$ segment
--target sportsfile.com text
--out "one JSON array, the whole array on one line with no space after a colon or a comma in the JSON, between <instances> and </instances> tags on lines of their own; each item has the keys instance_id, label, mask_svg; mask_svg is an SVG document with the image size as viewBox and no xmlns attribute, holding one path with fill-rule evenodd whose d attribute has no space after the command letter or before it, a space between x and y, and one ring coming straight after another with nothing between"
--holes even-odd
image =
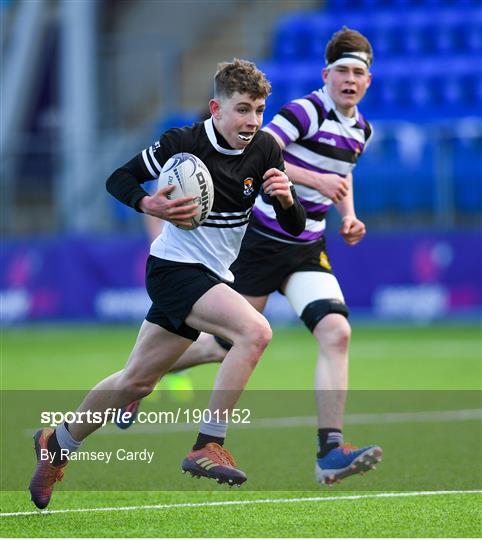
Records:
<instances>
[{"instance_id":1,"label":"sportsfile.com text","mask_svg":"<svg viewBox=\"0 0 482 540\"><path fill-rule=\"evenodd\" d=\"M247 408L230 410L188 409L177 408L171 411L140 411L134 413L118 408L110 408L103 412L89 410L80 412L72 411L67 412L51 411L41 411L41 424L54 427L65 422L88 423L105 425L109 423L129 422L143 424L163 424L192 423L196 424L214 421L218 422L222 421L238 424L250 424L251 411Z\"/></svg>"}]
</instances>

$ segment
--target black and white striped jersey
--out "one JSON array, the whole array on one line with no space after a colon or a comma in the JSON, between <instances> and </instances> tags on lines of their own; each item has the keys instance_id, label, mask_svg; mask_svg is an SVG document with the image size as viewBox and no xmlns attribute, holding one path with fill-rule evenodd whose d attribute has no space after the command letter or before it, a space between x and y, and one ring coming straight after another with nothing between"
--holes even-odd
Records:
<instances>
[{"instance_id":1,"label":"black and white striped jersey","mask_svg":"<svg viewBox=\"0 0 482 540\"><path fill-rule=\"evenodd\" d=\"M257 133L250 144L245 149L231 149L217 131L211 118L204 122L194 124L190 127L176 128L166 131L156 143L144 150L128 163L113 173L107 182L107 190L121 201L133 207L147 194L138 184L158 177L165 162L174 154L184 152L194 154L205 163L212 176L214 188L214 201L212 209L206 221L196 229L188 231L181 229L170 223L166 223L160 236L152 243L150 253L159 258L180 262L202 264L226 281L233 281L233 276L229 268L238 255L242 239L246 230L254 202L262 187L264 172L273 167L284 170L284 163L280 148L271 135L261 131ZM282 225L293 234L302 233L306 214L294 195L295 205L285 212L275 198L271 202L275 213Z\"/></svg>"}]
</instances>

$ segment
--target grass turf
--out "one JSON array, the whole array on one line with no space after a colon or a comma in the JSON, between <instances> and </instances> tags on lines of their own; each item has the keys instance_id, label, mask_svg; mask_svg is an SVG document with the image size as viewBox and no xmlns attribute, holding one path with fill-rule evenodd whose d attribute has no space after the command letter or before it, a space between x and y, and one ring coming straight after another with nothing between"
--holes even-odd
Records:
<instances>
[{"instance_id":1,"label":"grass turf","mask_svg":"<svg viewBox=\"0 0 482 540\"><path fill-rule=\"evenodd\" d=\"M1 534L7 537L23 536L170 537L234 536L301 537L377 537L451 537L480 536L480 494L451 494L426 497L346 500L237 506L174 508L6 517L0 517ZM355 325L351 352L350 385L354 389L392 390L407 389L450 390L476 390L480 388L481 332L478 326L388 327L364 327ZM137 329L130 327L65 327L14 328L2 331L2 389L87 389L107 375L121 368L135 339ZM215 491L124 491L94 492L56 490L50 509L75 508L93 508L231 500L275 499L347 494L338 488L328 491L313 484L314 491L248 491L244 488L237 492L216 486ZM315 343L303 327L275 331L275 336L250 382L250 389L311 389L316 351ZM395 425L382 429L372 425L366 435L383 434L386 456L379 470L362 479L349 479L342 484L343 489L396 489L390 481L400 471L407 476L407 467L393 459L396 447L390 431L403 435ZM420 456L405 455L406 464L411 466L405 484L416 486L419 474L439 474L431 470L430 451ZM2 512L29 511L33 508L25 491L2 492ZM210 389L217 366L205 366L189 371L195 387ZM229 438L240 451L239 459L249 459L249 448L243 447L246 435L234 429ZM430 425L431 441L435 448L443 444L446 425ZM311 458L314 435L307 427L303 447ZM276 448L283 448L283 438L294 431L279 430L274 436ZM311 478L311 460L307 459L300 474ZM201 480L197 489L212 489L208 481ZM457 477L456 467L449 463L447 468ZM69 471L63 489L69 489ZM33 468L33 455L25 469ZM193 438L183 433L180 440ZM357 434L354 426L347 430ZM421 434L428 426L421 425Z\"/></svg>"},{"instance_id":2,"label":"grass turf","mask_svg":"<svg viewBox=\"0 0 482 540\"><path fill-rule=\"evenodd\" d=\"M480 494L445 494L445 495L347 500L337 500L251 504L247 505L145 509L126 511L108 511L88 513L43 514L1 518L2 534L7 537L22 535L28 537L269 537L480 537ZM240 492L223 494L207 492L197 493L108 492L82 493L58 493L56 506L63 508L98 508L143 505L198 503L221 501L314 497L313 492L265 493ZM20 505L17 494L3 494L5 509L19 508L31 510L25 495Z\"/></svg>"},{"instance_id":3,"label":"grass turf","mask_svg":"<svg viewBox=\"0 0 482 540\"><path fill-rule=\"evenodd\" d=\"M480 389L482 346L482 335L480 325L459 326L442 325L422 327L354 326L350 362L350 389ZM130 326L77 326L43 327L36 327L4 329L2 339L2 389L89 389L104 377L122 368L135 341L137 328ZM248 384L250 389L312 389L317 344L303 326L287 329L276 329L273 339ZM191 370L190 374L195 388L210 389L217 366L209 365Z\"/></svg>"}]
</instances>

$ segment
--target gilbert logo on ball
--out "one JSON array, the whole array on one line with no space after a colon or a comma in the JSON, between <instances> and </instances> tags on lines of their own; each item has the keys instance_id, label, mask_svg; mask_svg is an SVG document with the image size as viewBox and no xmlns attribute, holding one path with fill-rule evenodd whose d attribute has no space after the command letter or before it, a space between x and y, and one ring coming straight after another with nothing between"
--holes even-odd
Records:
<instances>
[{"instance_id":1,"label":"gilbert logo on ball","mask_svg":"<svg viewBox=\"0 0 482 540\"><path fill-rule=\"evenodd\" d=\"M214 188L210 172L204 163L195 155L188 153L179 153L174 155L165 163L160 174L158 184L158 189L168 186L174 185L176 188L166 195L168 199L175 200L179 198L188 196L195 197L194 202L197 202L198 206L196 214L191 220L192 223L190 227L179 227L184 229L191 230L196 228L204 222L208 216L212 208L214 199Z\"/></svg>"}]
</instances>

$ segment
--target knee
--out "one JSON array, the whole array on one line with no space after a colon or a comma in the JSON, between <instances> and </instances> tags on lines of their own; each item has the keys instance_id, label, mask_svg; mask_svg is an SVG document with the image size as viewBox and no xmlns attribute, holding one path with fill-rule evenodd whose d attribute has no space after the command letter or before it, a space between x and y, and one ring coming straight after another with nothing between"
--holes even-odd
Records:
<instances>
[{"instance_id":1,"label":"knee","mask_svg":"<svg viewBox=\"0 0 482 540\"><path fill-rule=\"evenodd\" d=\"M272 330L267 320L261 315L245 324L243 327L241 335L238 341L242 343L244 347L248 348L254 356L260 357L272 339Z\"/></svg>"},{"instance_id":2,"label":"knee","mask_svg":"<svg viewBox=\"0 0 482 540\"><path fill-rule=\"evenodd\" d=\"M254 324L250 332L251 337L254 348L260 352L260 354L264 351L270 342L272 338L272 331L270 326L266 319L263 317Z\"/></svg>"},{"instance_id":3,"label":"knee","mask_svg":"<svg viewBox=\"0 0 482 540\"><path fill-rule=\"evenodd\" d=\"M144 376L127 371L121 377L118 384L118 390L128 396L129 401L132 401L144 398L153 391L157 383L158 379Z\"/></svg>"},{"instance_id":4,"label":"knee","mask_svg":"<svg viewBox=\"0 0 482 540\"><path fill-rule=\"evenodd\" d=\"M333 351L345 353L348 349L351 336L351 328L349 322L343 315L337 314L328 314L315 326L313 333L319 344L321 350L328 351Z\"/></svg>"}]
</instances>

